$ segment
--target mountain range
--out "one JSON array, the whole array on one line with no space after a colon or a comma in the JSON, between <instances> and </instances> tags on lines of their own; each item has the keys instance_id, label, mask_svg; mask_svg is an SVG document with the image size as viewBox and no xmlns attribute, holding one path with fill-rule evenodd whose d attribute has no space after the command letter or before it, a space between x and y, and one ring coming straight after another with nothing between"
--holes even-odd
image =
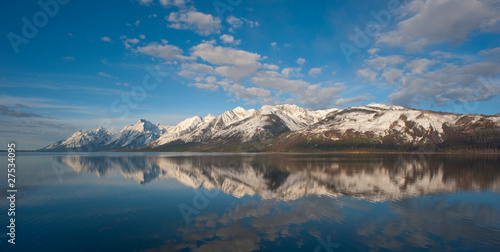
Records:
<instances>
[{"instance_id":1,"label":"mountain range","mask_svg":"<svg viewBox=\"0 0 500 252\"><path fill-rule=\"evenodd\" d=\"M141 119L136 124L127 126L117 133L112 133L102 127L86 132L78 131L69 137L41 149L41 151L171 151L212 152L307 152L361 150L408 151L424 150L428 151L457 150L462 151L466 150L495 151L500 150L500 115L491 116L472 114L456 114L414 109L373 103L368 105L341 109L332 109L312 111L304 109L296 105L280 105L272 106L266 105L257 110L253 109L247 110L239 107L216 116L210 114L204 117L197 116L186 119L175 126L166 126Z\"/></svg>"}]
</instances>

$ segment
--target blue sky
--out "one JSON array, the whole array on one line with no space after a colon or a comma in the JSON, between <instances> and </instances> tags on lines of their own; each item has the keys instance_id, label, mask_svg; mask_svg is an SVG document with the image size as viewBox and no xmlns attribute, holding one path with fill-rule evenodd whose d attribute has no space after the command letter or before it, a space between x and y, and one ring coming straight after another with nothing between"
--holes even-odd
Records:
<instances>
[{"instance_id":1,"label":"blue sky","mask_svg":"<svg viewBox=\"0 0 500 252\"><path fill-rule=\"evenodd\" d=\"M336 107L348 107L375 102L417 108L460 113L495 114L499 112L500 74L500 2L492 0L426 0L404 1L393 0L361 1L256 1L234 0L201 1L187 0L131 0L121 1L41 0L42 5L34 1L6 1L1 11L0 46L0 138L15 141L24 149L39 148L69 136L76 129L88 130L103 125L114 131L143 117L155 123L171 125L193 115L219 114L238 106L256 109L265 104L293 103L312 110Z\"/></svg>"}]
</instances>

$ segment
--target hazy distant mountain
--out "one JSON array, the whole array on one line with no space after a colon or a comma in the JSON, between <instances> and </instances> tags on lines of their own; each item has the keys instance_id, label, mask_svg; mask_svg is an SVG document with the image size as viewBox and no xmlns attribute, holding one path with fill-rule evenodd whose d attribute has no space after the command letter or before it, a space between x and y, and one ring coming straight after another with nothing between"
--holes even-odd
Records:
<instances>
[{"instance_id":1,"label":"hazy distant mountain","mask_svg":"<svg viewBox=\"0 0 500 252\"><path fill-rule=\"evenodd\" d=\"M112 134L101 128L86 132L78 131L67 139L48 146L42 149L48 151L62 151L76 148L98 150L127 150L132 149L154 151L280 151L327 151L361 149L407 150L477 149L484 150L500 150L500 116L490 116L466 114L455 114L405 108L397 106L388 106L380 104L372 104L353 108L311 111L292 105L263 106L258 110L246 110L240 107L225 112L218 116L208 115L204 117L196 116L185 120L174 126L156 125L142 119L134 125L127 126L118 133Z\"/></svg>"}]
</instances>

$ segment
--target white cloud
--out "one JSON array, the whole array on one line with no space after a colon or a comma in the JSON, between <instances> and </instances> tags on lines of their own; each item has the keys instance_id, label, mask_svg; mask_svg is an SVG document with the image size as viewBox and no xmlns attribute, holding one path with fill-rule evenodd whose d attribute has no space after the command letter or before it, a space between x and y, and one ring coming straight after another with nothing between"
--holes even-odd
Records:
<instances>
[{"instance_id":1,"label":"white cloud","mask_svg":"<svg viewBox=\"0 0 500 252\"><path fill-rule=\"evenodd\" d=\"M207 36L213 34L219 34L222 27L220 17L215 17L210 14L205 14L192 9L186 12L171 12L169 16L165 19L171 23L167 26L175 29L192 30L198 34L203 36Z\"/></svg>"},{"instance_id":2,"label":"white cloud","mask_svg":"<svg viewBox=\"0 0 500 252\"><path fill-rule=\"evenodd\" d=\"M485 32L500 32L500 19L498 13L500 13L500 4L498 1L486 0L416 0L402 5L401 10L401 16L395 18L401 20L395 30L382 34L378 38L378 42L403 47L408 51L421 51L426 45L448 42L460 42L466 39L472 31Z\"/></svg>"},{"instance_id":3,"label":"white cloud","mask_svg":"<svg viewBox=\"0 0 500 252\"><path fill-rule=\"evenodd\" d=\"M226 34L224 34L220 36L221 41L224 43L236 45L239 45L241 42L241 40L235 40L233 36Z\"/></svg>"},{"instance_id":4,"label":"white cloud","mask_svg":"<svg viewBox=\"0 0 500 252\"><path fill-rule=\"evenodd\" d=\"M139 26L139 25L141 21L139 20L137 20L134 24L135 26Z\"/></svg>"},{"instance_id":5,"label":"white cloud","mask_svg":"<svg viewBox=\"0 0 500 252\"><path fill-rule=\"evenodd\" d=\"M391 56L376 56L371 58L367 60L365 60L365 62L375 68L375 69L380 70L387 68L389 66L393 66L401 64L405 62L405 60L402 56L398 55L393 55Z\"/></svg>"},{"instance_id":6,"label":"white cloud","mask_svg":"<svg viewBox=\"0 0 500 252\"><path fill-rule=\"evenodd\" d=\"M252 28L260 26L259 22L255 21L252 21L245 18L238 18L232 15L231 15L226 18L226 22L231 26L229 30L230 32L234 32L235 29L242 27L242 26L245 22L247 24Z\"/></svg>"},{"instance_id":7,"label":"white cloud","mask_svg":"<svg viewBox=\"0 0 500 252\"><path fill-rule=\"evenodd\" d=\"M215 70L215 74L222 76L229 77L231 80L240 82L239 81L243 78L249 76L255 73L261 66L260 64L252 64L248 65L242 65L228 66L224 66L216 67Z\"/></svg>"},{"instance_id":8,"label":"white cloud","mask_svg":"<svg viewBox=\"0 0 500 252\"><path fill-rule=\"evenodd\" d=\"M189 78L193 79L196 75L196 73L191 71L185 70L181 70L178 74L178 75L183 77L185 78Z\"/></svg>"},{"instance_id":9,"label":"white cloud","mask_svg":"<svg viewBox=\"0 0 500 252\"><path fill-rule=\"evenodd\" d=\"M148 6L154 1L152 0L138 0L140 4Z\"/></svg>"},{"instance_id":10,"label":"white cloud","mask_svg":"<svg viewBox=\"0 0 500 252\"><path fill-rule=\"evenodd\" d=\"M279 70L279 66L273 64L269 64L265 63L263 66L264 69L276 71Z\"/></svg>"},{"instance_id":11,"label":"white cloud","mask_svg":"<svg viewBox=\"0 0 500 252\"><path fill-rule=\"evenodd\" d=\"M401 79L404 75L403 76L403 71L395 68L388 68L383 72L381 76L385 78L388 84L393 84Z\"/></svg>"},{"instance_id":12,"label":"white cloud","mask_svg":"<svg viewBox=\"0 0 500 252\"><path fill-rule=\"evenodd\" d=\"M147 45L142 47L137 47L137 51L143 54L149 55L155 57L161 58L167 60L184 60L189 59L181 54L183 54L183 50L176 46L167 44L162 45L157 43L151 43Z\"/></svg>"},{"instance_id":13,"label":"white cloud","mask_svg":"<svg viewBox=\"0 0 500 252\"><path fill-rule=\"evenodd\" d=\"M321 74L322 70L322 68L311 68L309 72L309 75L315 78L317 77L317 75Z\"/></svg>"},{"instance_id":14,"label":"white cloud","mask_svg":"<svg viewBox=\"0 0 500 252\"><path fill-rule=\"evenodd\" d=\"M265 89L253 87L248 88L238 84L233 84L226 90L231 93L235 94L237 98L245 100L250 100L254 98L269 98L266 100L271 100L271 91Z\"/></svg>"},{"instance_id":15,"label":"white cloud","mask_svg":"<svg viewBox=\"0 0 500 252\"><path fill-rule=\"evenodd\" d=\"M214 46L214 41L207 41L192 48L192 55L199 57L204 60L212 64L221 65L253 65L262 59L260 55L256 53L253 53L228 47Z\"/></svg>"},{"instance_id":16,"label":"white cloud","mask_svg":"<svg viewBox=\"0 0 500 252\"><path fill-rule=\"evenodd\" d=\"M272 42L271 45L273 47L277 47L278 43L277 45L277 42Z\"/></svg>"},{"instance_id":17,"label":"white cloud","mask_svg":"<svg viewBox=\"0 0 500 252\"><path fill-rule=\"evenodd\" d=\"M282 75L287 78L292 77L302 77L301 73L300 75L301 68L283 68L283 70L281 72Z\"/></svg>"},{"instance_id":18,"label":"white cloud","mask_svg":"<svg viewBox=\"0 0 500 252\"><path fill-rule=\"evenodd\" d=\"M500 63L496 62L476 62L460 66L455 64L443 64L443 66L432 71L428 71L421 75L409 73L405 75L399 88L389 96L392 102L395 104L408 106L412 104L417 104L424 100L430 101L443 106L447 101L467 102L488 100L500 93L500 83L496 77L500 72Z\"/></svg>"},{"instance_id":19,"label":"white cloud","mask_svg":"<svg viewBox=\"0 0 500 252\"><path fill-rule=\"evenodd\" d=\"M216 91L217 90L219 86L217 85L211 84L195 83L194 84L190 84L187 86L194 86L200 89L205 89L213 91Z\"/></svg>"},{"instance_id":20,"label":"white cloud","mask_svg":"<svg viewBox=\"0 0 500 252\"><path fill-rule=\"evenodd\" d=\"M175 6L181 8L185 7L187 4L191 2L191 0L160 0L161 5L166 8L170 8L171 6Z\"/></svg>"},{"instance_id":21,"label":"white cloud","mask_svg":"<svg viewBox=\"0 0 500 252\"><path fill-rule=\"evenodd\" d=\"M498 47L496 48L483 50L478 53L478 55L485 56L489 56L498 55L496 56L500 55L500 47Z\"/></svg>"},{"instance_id":22,"label":"white cloud","mask_svg":"<svg viewBox=\"0 0 500 252\"><path fill-rule=\"evenodd\" d=\"M75 59L76 58L69 56L64 57L60 58L68 61L74 61Z\"/></svg>"},{"instance_id":23,"label":"white cloud","mask_svg":"<svg viewBox=\"0 0 500 252\"><path fill-rule=\"evenodd\" d=\"M422 59L419 59L413 60L410 62L406 64L406 68L410 70L413 74L422 74L427 71L428 67L436 62L429 60L425 58Z\"/></svg>"},{"instance_id":24,"label":"white cloud","mask_svg":"<svg viewBox=\"0 0 500 252\"><path fill-rule=\"evenodd\" d=\"M111 42L111 38L106 36L102 36L104 37L101 37L101 40L105 42Z\"/></svg>"},{"instance_id":25,"label":"white cloud","mask_svg":"<svg viewBox=\"0 0 500 252\"><path fill-rule=\"evenodd\" d=\"M306 60L303 58L298 58L296 61L297 64L302 65L304 64Z\"/></svg>"},{"instance_id":26,"label":"white cloud","mask_svg":"<svg viewBox=\"0 0 500 252\"><path fill-rule=\"evenodd\" d=\"M139 36L140 39L145 39L146 37L146 36L142 34L140 35Z\"/></svg>"},{"instance_id":27,"label":"white cloud","mask_svg":"<svg viewBox=\"0 0 500 252\"><path fill-rule=\"evenodd\" d=\"M371 82L375 82L378 75L377 73L368 68L364 68L366 69L360 69L357 71L357 75L364 78L368 81Z\"/></svg>"},{"instance_id":28,"label":"white cloud","mask_svg":"<svg viewBox=\"0 0 500 252\"><path fill-rule=\"evenodd\" d=\"M211 66L205 64L193 63L184 63L186 64L182 64L182 68L184 69L201 72L210 74L214 74L214 68Z\"/></svg>"},{"instance_id":29,"label":"white cloud","mask_svg":"<svg viewBox=\"0 0 500 252\"><path fill-rule=\"evenodd\" d=\"M123 41L123 42L125 46L125 48L127 48L128 49L132 47L132 45L138 44L140 41L140 40L136 38L131 38L133 39L127 39Z\"/></svg>"},{"instance_id":30,"label":"white cloud","mask_svg":"<svg viewBox=\"0 0 500 252\"><path fill-rule=\"evenodd\" d=\"M322 87L321 84L309 85L303 90L297 94L297 97L300 103L301 103L308 108L316 110L316 109L320 109L331 108L332 104L335 99L339 97L339 93L346 87L341 83L337 83L330 87Z\"/></svg>"},{"instance_id":31,"label":"white cloud","mask_svg":"<svg viewBox=\"0 0 500 252\"><path fill-rule=\"evenodd\" d=\"M231 28L238 28L242 26L243 25L243 21L241 19L237 18L236 17L231 15L232 16L227 17L226 20L227 23L233 27Z\"/></svg>"},{"instance_id":32,"label":"white cloud","mask_svg":"<svg viewBox=\"0 0 500 252\"><path fill-rule=\"evenodd\" d=\"M368 53L371 53L369 54L373 55L380 51L380 49L378 48L372 48L368 50L367 49Z\"/></svg>"}]
</instances>

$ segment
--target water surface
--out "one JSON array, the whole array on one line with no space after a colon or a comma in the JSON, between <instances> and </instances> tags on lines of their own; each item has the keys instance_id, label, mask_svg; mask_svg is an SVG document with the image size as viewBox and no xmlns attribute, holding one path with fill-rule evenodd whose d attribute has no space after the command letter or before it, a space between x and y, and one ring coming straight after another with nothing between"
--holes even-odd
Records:
<instances>
[{"instance_id":1,"label":"water surface","mask_svg":"<svg viewBox=\"0 0 500 252\"><path fill-rule=\"evenodd\" d=\"M454 155L310 154L216 154L94 153L83 155L56 153L17 153L17 181L16 245L8 244L5 235L0 235L0 251L385 251L389 250L436 251L495 251L500 249L500 155ZM1 190L0 219L2 226L8 225L6 191ZM0 174L2 188L6 188L6 171Z\"/></svg>"}]
</instances>

